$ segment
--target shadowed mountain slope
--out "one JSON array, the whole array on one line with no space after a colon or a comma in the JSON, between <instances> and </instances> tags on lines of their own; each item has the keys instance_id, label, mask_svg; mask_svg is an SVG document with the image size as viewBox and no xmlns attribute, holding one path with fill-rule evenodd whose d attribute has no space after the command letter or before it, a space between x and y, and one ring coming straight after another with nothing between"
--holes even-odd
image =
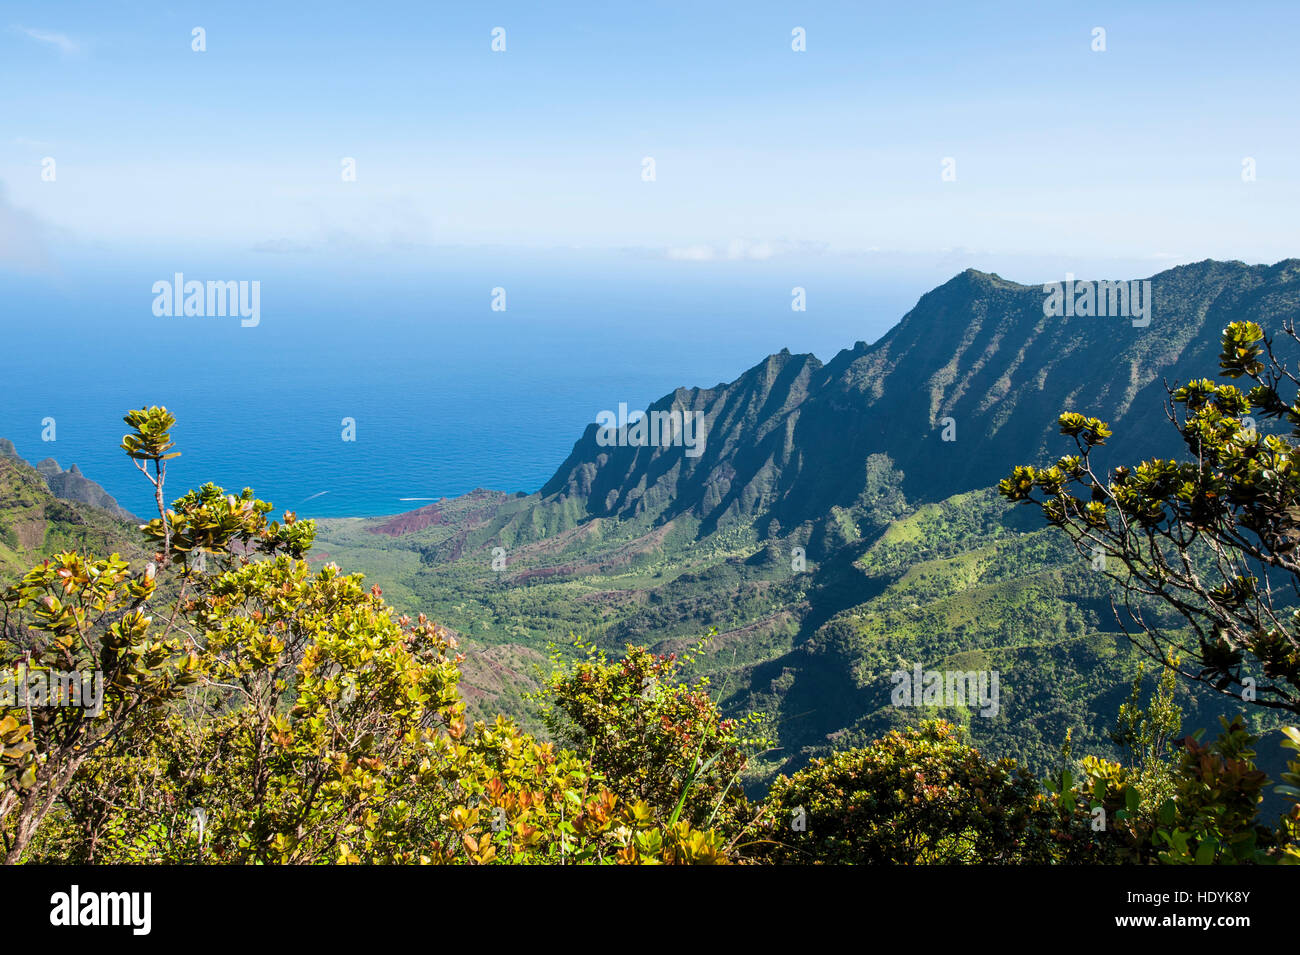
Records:
<instances>
[{"instance_id":1,"label":"shadowed mountain slope","mask_svg":"<svg viewBox=\"0 0 1300 955\"><path fill-rule=\"evenodd\" d=\"M1137 327L1126 317L1053 317L1045 315L1043 287L1024 286L969 269L928 294L887 334L872 346L861 342L824 364L812 355L773 354L733 382L708 389L678 389L646 410L702 411L707 435L703 454L692 459L683 447L601 447L592 423L541 493L545 503L578 497L588 517L630 517L646 514L663 521L688 512L700 519L702 536L733 520L772 519L785 529L822 516L833 506L851 506L863 490L868 458L885 453L904 474L902 488L911 499L935 500L996 482L1011 461L1039 460L1060 453L1055 417L1066 408L1112 421L1116 456L1150 452L1154 437L1166 454L1177 451L1163 415L1164 379L1183 381L1216 368L1219 330L1232 320L1252 319L1273 330L1300 307L1300 260L1287 260L1269 267L1207 261L1166 271L1150 279L1153 304L1150 325ZM950 419L956 439L944 441L945 419Z\"/></svg>"}]
</instances>

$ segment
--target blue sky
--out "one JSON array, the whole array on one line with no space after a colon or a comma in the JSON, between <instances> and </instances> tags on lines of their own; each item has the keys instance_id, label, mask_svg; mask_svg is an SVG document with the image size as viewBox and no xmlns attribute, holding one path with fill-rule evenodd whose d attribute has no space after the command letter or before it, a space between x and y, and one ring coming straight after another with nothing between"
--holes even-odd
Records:
<instances>
[{"instance_id":1,"label":"blue sky","mask_svg":"<svg viewBox=\"0 0 1300 955\"><path fill-rule=\"evenodd\" d=\"M839 255L847 268L911 257L953 272L971 263L1029 282L1112 263L1133 275L1208 256L1270 262L1294 254L1300 162L1296 100L1300 5L1156 3L1075 4L1038 2L1018 4L626 4L240 3L200 4L6 3L0 25L0 266L32 270L78 256L153 254L181 248L210 257L277 253L320 264L364 254L420 258L452 245L631 252L680 262L684 270L709 262ZM356 158L357 182L341 182L341 158ZM940 181L942 158L956 159L956 182ZM207 52L191 51L191 29L205 28ZM1257 182L1241 181L1243 157L1257 161ZM505 27L507 51L491 51L491 30ZM57 181L41 182L41 160L57 161ZM791 51L792 28L807 32L807 52ZM657 181L640 179L644 156L655 157ZM1106 52L1089 49L1096 26L1106 29Z\"/></svg>"},{"instance_id":2,"label":"blue sky","mask_svg":"<svg viewBox=\"0 0 1300 955\"><path fill-rule=\"evenodd\" d=\"M1022 282L1141 277L1208 257L1268 263L1299 254L1300 138L1296 101L1300 4L1132 4L600 3L4 3L0 15L0 302L0 430L25 456L75 462L134 508L149 504L117 447L122 409L157 403L176 410L186 428L178 481L252 484L272 499L339 515L404 510L403 496L539 487L600 409L645 405L675 388L725 382L783 346L823 357L886 333L924 292L972 265ZM188 279L259 281L262 323L160 319L151 310L154 282L182 271ZM356 416L365 439L351 447L338 439L341 417ZM489 291L509 288L509 313L489 311ZM45 417L58 419L58 445L43 441ZM792 288L806 288L808 311L792 311ZM506 52L491 51L492 28L506 28ZM1242 158L1255 159L1257 181L1242 182ZM807 52L791 50L793 28L806 30ZM1093 28L1106 29L1106 52L1092 52ZM356 159L357 181L342 181L343 158ZM191 50L193 28L205 29L206 52ZM940 177L945 156L956 160L956 181ZM656 160L656 181L642 181L645 156ZM55 181L41 179L46 157L55 160Z\"/></svg>"}]
</instances>

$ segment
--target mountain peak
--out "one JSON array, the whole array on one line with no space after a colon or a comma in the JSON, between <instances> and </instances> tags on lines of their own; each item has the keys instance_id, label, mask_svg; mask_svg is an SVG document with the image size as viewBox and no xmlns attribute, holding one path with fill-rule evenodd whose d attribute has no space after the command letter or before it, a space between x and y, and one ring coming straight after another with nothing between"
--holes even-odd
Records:
<instances>
[{"instance_id":1,"label":"mountain peak","mask_svg":"<svg viewBox=\"0 0 1300 955\"><path fill-rule=\"evenodd\" d=\"M967 268L947 282L935 289L936 292L951 287L971 289L1007 289L1016 290L1036 287L1028 286L1004 278L996 273L986 272L973 268Z\"/></svg>"},{"instance_id":2,"label":"mountain peak","mask_svg":"<svg viewBox=\"0 0 1300 955\"><path fill-rule=\"evenodd\" d=\"M73 464L65 472L53 457L47 457L33 467L18 455L12 441L0 437L0 458L16 462L24 467L31 467L55 497L90 505L108 512L119 519L136 523L138 519L119 505L116 500L95 482L85 477L77 465Z\"/></svg>"},{"instance_id":3,"label":"mountain peak","mask_svg":"<svg viewBox=\"0 0 1300 955\"><path fill-rule=\"evenodd\" d=\"M701 414L707 439L703 448L601 445L592 425L541 491L543 498L583 501L587 517L651 515L663 521L688 511L700 519L703 534L725 521L767 516L788 527L853 503L862 492L869 460L886 457L901 474L907 498L935 500L998 481L1010 461L1037 460L1057 446L1056 416L1067 407L1116 424L1115 456L1132 455L1151 434L1164 435L1164 383L1214 373L1220 328L1232 320L1255 320L1268 329L1278 328L1300 300L1300 260L1259 267L1207 260L1153 275L1143 314L1053 316L1045 312L1042 285L1024 285L971 268L929 292L880 340L840 352L828 363L783 348L727 384L677 392L680 408Z\"/></svg>"}]
</instances>

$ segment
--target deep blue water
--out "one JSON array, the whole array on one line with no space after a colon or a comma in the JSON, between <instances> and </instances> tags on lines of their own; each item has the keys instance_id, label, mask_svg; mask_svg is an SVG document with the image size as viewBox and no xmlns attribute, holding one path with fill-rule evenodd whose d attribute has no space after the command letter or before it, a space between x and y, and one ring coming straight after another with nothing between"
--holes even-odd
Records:
<instances>
[{"instance_id":1,"label":"deep blue water","mask_svg":"<svg viewBox=\"0 0 1300 955\"><path fill-rule=\"evenodd\" d=\"M342 261L327 270L289 256L233 257L221 268L198 256L162 252L127 264L106 253L38 274L0 276L0 430L30 462L53 456L64 468L75 462L135 514L148 513L151 489L118 448L126 409L163 403L180 419L174 436L183 455L169 469L168 499L208 479L235 490L250 485L262 497L307 516L376 515L412 509L430 499L480 488L534 492L552 474L597 412L624 402L639 409L678 386L709 386L730 380L774 350L812 351L824 360L856 340L876 340L942 275L902 278L863 275L836 261L684 263L616 255L500 256L490 250L463 250L422 265ZM179 270L194 279L258 279L261 283L261 324L244 329L235 318L160 318L152 315L152 283ZM808 312L790 311L790 288L808 288ZM490 289L506 288L507 311L490 311ZM356 419L357 441L341 440L343 417ZM41 421L55 418L56 441L43 443Z\"/></svg>"}]
</instances>

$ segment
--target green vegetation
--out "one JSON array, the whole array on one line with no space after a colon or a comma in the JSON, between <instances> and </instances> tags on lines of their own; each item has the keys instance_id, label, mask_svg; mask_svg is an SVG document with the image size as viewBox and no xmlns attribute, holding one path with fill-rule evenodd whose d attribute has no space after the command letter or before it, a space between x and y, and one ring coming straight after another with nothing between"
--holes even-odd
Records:
<instances>
[{"instance_id":1,"label":"green vegetation","mask_svg":"<svg viewBox=\"0 0 1300 955\"><path fill-rule=\"evenodd\" d=\"M1129 608L1129 617L1143 635L1142 644L1157 661L1220 693L1263 707L1300 715L1300 611L1295 605L1300 566L1294 555L1300 540L1300 459L1293 441L1300 436L1300 381L1279 361L1259 324L1236 321L1223 330L1220 369L1228 379L1248 378L1256 384L1247 392L1206 379L1195 380L1171 393L1171 402L1185 411L1175 422L1188 451L1188 461L1156 458L1100 476L1093 454L1113 433L1105 422L1070 411L1060 416L1061 433L1073 438L1077 451L1048 468L1018 467L998 487L1012 501L1037 500L1048 522L1066 530L1078 549L1099 556L1126 593L1148 601ZM1261 434L1250 413L1290 423L1291 436ZM1143 609L1151 604L1176 614L1181 625L1175 629ZM1286 386L1292 390L1291 403L1278 394Z\"/></svg>"},{"instance_id":2,"label":"green vegetation","mask_svg":"<svg viewBox=\"0 0 1300 955\"><path fill-rule=\"evenodd\" d=\"M376 589L330 565L314 571L301 559L313 543L315 525L286 512L282 522L266 520L271 507L247 490L236 496L209 484L162 506L172 418L163 408L128 414L133 431L122 444L156 486L160 515L143 528L146 538L161 547L153 562L135 570L116 554L106 560L68 551L40 563L4 593L0 673L26 688L34 676L49 683L68 673L98 674L103 694L94 707L71 695L11 701L0 707L0 844L6 861L293 863L330 862L727 862L720 832L694 828L676 807L617 797L588 760L527 736L506 719L468 724L459 694L455 638L426 619L394 615ZM161 597L162 578L175 587L170 601Z\"/></svg>"},{"instance_id":3,"label":"green vegetation","mask_svg":"<svg viewBox=\"0 0 1300 955\"><path fill-rule=\"evenodd\" d=\"M535 732L545 729L523 696L541 685L550 648L582 640L615 654L632 642L659 654L682 653L707 631L719 631L694 666L726 692L720 703L730 718L763 713L773 746L748 766L745 790L758 796L779 772L793 773L813 759L938 715L966 725L974 744L995 758L1013 758L1039 775L1052 771L1066 731L1086 750L1114 760L1122 754L1106 732L1143 660L1111 607L1125 592L1030 510L1012 507L993 488L1009 466L1058 442L1053 411L1070 405L1108 414L1117 427L1109 446L1118 454L1174 454L1181 444L1163 415L1163 379L1193 380L1218 351L1217 330L1234 315L1282 316L1300 304L1300 262L1289 260L1267 268L1209 261L1164 272L1152 279L1161 310L1158 335L1100 322L1043 322L1041 290L969 270L929 294L882 340L847 349L828 362L786 352L771 356L732 382L707 389L678 389L650 407L700 410L708 426L705 453L689 459L677 448L600 447L590 427L545 487L527 497L479 492L391 519L320 521L319 549L346 566L364 569L398 608L428 614L456 632L465 655L464 682L473 714L507 713ZM916 665L998 667L1004 704L995 718L974 719L953 708L900 710L889 702L890 673ZM1190 728L1212 728L1241 707L1207 689L1180 684L1176 692ZM1156 625L1176 629L1183 624L1168 607L1136 599ZM1254 711L1246 719L1253 732L1272 733L1278 722ZM957 441L941 440L943 417L957 421ZM504 549L504 569L493 570L494 548Z\"/></svg>"},{"instance_id":4,"label":"green vegetation","mask_svg":"<svg viewBox=\"0 0 1300 955\"><path fill-rule=\"evenodd\" d=\"M780 777L771 794L775 818L789 823L790 835L771 850L776 862L921 864L1049 862L1053 860L1051 826L1055 819L1036 779L1012 761L988 762L946 722L927 722L912 731L890 733L869 747L843 752L816 761L790 779Z\"/></svg>"},{"instance_id":5,"label":"green vegetation","mask_svg":"<svg viewBox=\"0 0 1300 955\"><path fill-rule=\"evenodd\" d=\"M331 564L308 565L317 526L287 511L278 522L249 488L236 495L209 484L162 505L173 419L163 408L128 414L133 431L122 444L157 488L159 515L140 528L155 552L146 566L69 550L44 559L4 592L0 672L21 681L95 672L103 681L96 706L69 695L0 704L0 843L6 862L433 863L593 863L1270 862L1300 862L1300 758L1283 777L1287 815L1272 826L1259 815L1267 777L1254 763L1256 737L1237 719L1209 746L1188 739L1174 759L1167 745L1181 717L1168 680L1143 709L1140 673L1112 734L1128 765L1090 755L1041 785L1029 769L1008 758L988 760L959 725L927 718L778 778L768 798L750 799L740 781L770 743L762 716L723 716L709 678L682 679L719 635L678 657L630 644L618 660L587 644L575 660L558 653L538 695L552 741L538 740L505 717L470 722L458 687L462 658L455 635L421 615L415 620L390 608L377 588ZM773 578L772 557L718 558L711 568L740 587ZM886 565L911 538L906 527L892 535L876 532ZM982 518L973 524L999 545L1017 538ZM971 570L956 597L980 587L985 575ZM1300 751L1300 731L1291 729L1287 745ZM988 663L968 654L962 668Z\"/></svg>"},{"instance_id":6,"label":"green vegetation","mask_svg":"<svg viewBox=\"0 0 1300 955\"><path fill-rule=\"evenodd\" d=\"M694 673L711 678L727 716L765 715L772 746L749 763L744 782L751 796L762 792L778 772L795 772L811 758L875 740L890 730L941 715L966 726L975 744L996 757L1011 757L1040 775L1054 767L1062 738L1072 729L1080 746L1113 759L1120 755L1107 730L1143 660L1116 622L1110 603L1114 586L1048 529L1039 529L990 489L956 496L886 521L869 507L845 509L861 533L830 550L809 544L817 529L774 541L737 528L698 540L688 518L650 532L643 522L602 521L596 529L508 549L505 570L492 570L493 523L468 528L453 522L397 537L371 532L383 521L322 521L318 546L334 560L365 568L395 605L410 613L425 611L459 635L467 684L484 689L470 704L481 715L505 711L537 732L546 729L524 695L540 687L551 647L569 647L577 637L612 654L639 643L662 655L687 652L705 631L719 630L694 661ZM940 669L1000 669L1003 708L992 720L949 709L901 711L889 703L889 673L919 663ZM1211 726L1230 710L1212 697L1179 688L1178 699L1195 725ZM417 557L430 538L464 540L457 560L428 564ZM804 571L791 569L795 546L808 552Z\"/></svg>"},{"instance_id":7,"label":"green vegetation","mask_svg":"<svg viewBox=\"0 0 1300 955\"><path fill-rule=\"evenodd\" d=\"M0 579L11 581L18 578L38 559L60 551L81 550L96 553L107 553L115 550L132 557L142 557L145 550L130 526L111 514L89 505L57 498L37 471L15 456L0 453Z\"/></svg>"},{"instance_id":8,"label":"green vegetation","mask_svg":"<svg viewBox=\"0 0 1300 955\"><path fill-rule=\"evenodd\" d=\"M590 430L538 495L477 492L389 518L312 521L209 484L164 503L173 419L163 408L131 412L123 447L154 486L158 514L135 531L91 507L55 500L35 470L0 454L0 571L17 584L4 592L0 675L100 672L102 708L0 705L0 845L8 861L435 862L1127 862L1296 862L1300 812L1300 730L1282 725L1300 694L1296 612L1300 407L1280 394L1299 387L1256 323L1229 322L1219 355L1224 375L1255 381L1249 392L1197 378L1169 395L1186 460L1154 458L1098 476L1094 456L1161 452L1177 443L1156 430L1158 369L1201 370L1204 326L1216 309L1270 313L1297 301L1297 263L1262 270L1210 262L1156 277L1175 296L1163 339L1125 338L1120 361L1108 332L1045 326L1033 290L969 272L928 296L888 337L822 364L809 356L775 355L728 386L675 392L659 405L703 410L711 437L698 460L671 448L598 448ZM1108 401L1117 423L1070 411L1056 423L1079 452L992 484L1023 451L1060 441L1016 407L1077 400L1083 379ZM943 675L999 677L992 700L942 693ZM917 438L908 428L955 415L970 445ZM1268 420L1287 421L1291 436L1262 433ZM915 672L916 696L896 694ZM921 694L929 672L941 692Z\"/></svg>"},{"instance_id":9,"label":"green vegetation","mask_svg":"<svg viewBox=\"0 0 1300 955\"><path fill-rule=\"evenodd\" d=\"M707 679L690 686L678 679L683 662L675 656L657 657L640 647L629 646L623 659L611 662L598 650L590 647L582 661L567 666L559 660L548 684L546 721L555 739L589 757L593 767L622 800L674 806L673 820L686 819L698 827L716 828L734 839L742 835L756 816L738 785L748 754L762 744L757 732L744 735L742 721L722 719L709 695Z\"/></svg>"}]
</instances>

